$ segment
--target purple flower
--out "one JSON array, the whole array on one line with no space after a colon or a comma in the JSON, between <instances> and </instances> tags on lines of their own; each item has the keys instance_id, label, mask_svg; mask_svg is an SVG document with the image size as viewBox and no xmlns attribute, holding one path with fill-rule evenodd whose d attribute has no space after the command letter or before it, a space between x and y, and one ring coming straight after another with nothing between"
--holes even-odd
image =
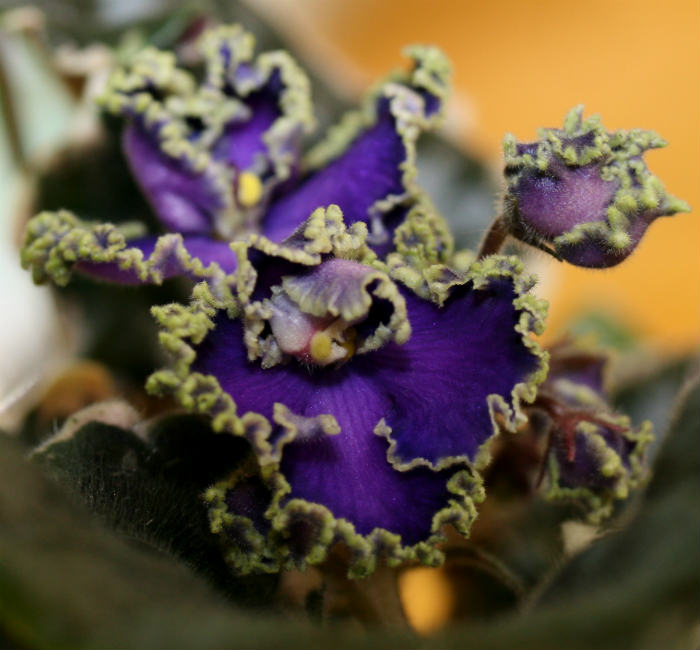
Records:
<instances>
[{"instance_id":1,"label":"purple flower","mask_svg":"<svg viewBox=\"0 0 700 650\"><path fill-rule=\"evenodd\" d=\"M607 132L596 115L582 120L583 106L570 110L564 121L563 129L541 129L537 142L520 144L510 134L504 141L506 188L503 212L503 219L509 234L578 266L598 268L613 266L624 260L637 246L650 223L658 217L689 210L688 204L668 194L660 180L649 171L641 156L646 150L665 146L666 142L652 131L638 130Z\"/></svg>"},{"instance_id":2,"label":"purple flower","mask_svg":"<svg viewBox=\"0 0 700 650\"><path fill-rule=\"evenodd\" d=\"M551 348L550 373L540 388L535 402L531 408L546 415L548 438L543 478L547 498L572 500L584 505L589 520L597 523L612 513L615 501L626 498L630 490L643 484L647 477L645 458L646 449L653 436L650 422L644 422L639 429L633 428L628 417L615 413L607 400L603 382L603 374L608 357L569 342Z\"/></svg>"},{"instance_id":3,"label":"purple flower","mask_svg":"<svg viewBox=\"0 0 700 650\"><path fill-rule=\"evenodd\" d=\"M213 281L237 266L229 242L257 232L278 243L291 234L317 207L339 204L348 224L361 221L369 225L368 241L380 255L393 251L395 231L417 210L433 233L442 262L451 252L451 237L441 218L436 214L416 186L415 147L419 134L440 122L443 101L448 89L449 66L435 48L415 47L408 51L415 63L411 71L391 77L369 95L361 110L348 114L302 159L302 140L313 124L309 84L306 76L286 52L268 52L254 57L254 38L237 26L212 29L201 40L206 66L201 84L189 72L177 67L173 54L148 48L112 75L101 103L107 111L126 120L122 146L131 171L167 234L140 234L109 224L89 224L66 211L40 214L30 222L23 252L23 264L32 267L37 282L50 278L64 285L73 269L120 283L158 282L175 274Z\"/></svg>"},{"instance_id":4,"label":"purple flower","mask_svg":"<svg viewBox=\"0 0 700 650\"><path fill-rule=\"evenodd\" d=\"M440 561L441 527L449 523L466 535L483 493L477 471L488 460L488 443L501 424L512 430L522 421L521 402L534 400L536 386L546 373L546 361L529 334L541 331L544 306L527 293L533 281L521 275L517 259L493 256L461 276L442 266L424 274L427 301L399 283L367 244L367 225L357 222L346 228L338 206L318 210L282 244L258 235L233 245L239 257L236 301L218 301L202 282L190 306L170 305L154 310L163 327L160 340L173 357L173 365L149 378L149 391L173 394L185 408L210 415L215 429L248 438L257 461L207 491L213 530L221 535L231 562L238 571L271 570L320 562L334 543L344 542L351 551L351 574L370 573L381 554L391 563L413 559L432 565Z\"/></svg>"}]
</instances>

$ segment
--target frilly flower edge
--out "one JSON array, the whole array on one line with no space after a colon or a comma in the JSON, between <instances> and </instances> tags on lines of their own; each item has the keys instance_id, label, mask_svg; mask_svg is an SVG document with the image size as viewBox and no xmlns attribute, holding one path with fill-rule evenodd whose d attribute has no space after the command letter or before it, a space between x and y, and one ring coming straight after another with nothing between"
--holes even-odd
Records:
<instances>
[{"instance_id":1,"label":"frilly flower edge","mask_svg":"<svg viewBox=\"0 0 700 650\"><path fill-rule=\"evenodd\" d=\"M59 286L66 286L75 267L89 272L95 276L128 284L150 283L159 284L166 278L183 275L195 280L207 280L217 292L226 285L226 275L215 261L205 265L200 257L194 256L192 245L186 246L180 233L165 234L154 240L152 245L138 246L133 245L142 231L140 224L125 224L120 227L110 223L93 223L82 221L69 211L61 210L56 212L42 212L29 222L21 252L21 263L24 268L31 269L34 281L39 284L50 280ZM227 249L227 244L221 241L220 246Z\"/></svg>"},{"instance_id":2,"label":"frilly flower edge","mask_svg":"<svg viewBox=\"0 0 700 650\"><path fill-rule=\"evenodd\" d=\"M221 535L227 561L234 570L244 574L254 572L275 572L285 569L304 569L325 560L330 549L337 544L344 544L349 551L348 577L363 578L373 573L380 558L392 567L415 562L429 566L440 566L444 560L444 553L436 546L446 540L441 530L449 524L466 537L477 514L477 505L486 498L480 475L467 469L457 470L447 482L446 489L450 496L448 504L433 515L430 537L411 545L404 545L400 535L378 527L366 535L359 534L352 523L343 518L338 518L324 505L296 498L280 503L292 489L276 465L263 467L259 476L250 477L242 470L207 490L203 496L209 507L212 532ZM259 501L266 522L262 525L252 517L231 513L227 493L240 489L242 482L255 482L268 499Z\"/></svg>"},{"instance_id":3,"label":"frilly flower edge","mask_svg":"<svg viewBox=\"0 0 700 650\"><path fill-rule=\"evenodd\" d=\"M173 53L149 48L138 53L129 64L114 72L100 101L107 112L130 119L130 124L124 132L124 148L136 178L162 221L169 229L182 232L217 233L226 237L257 222L260 210L273 188L290 177L296 163L300 137L314 126L308 77L290 56L284 51L267 52L254 56L255 38L238 25L219 27L207 32L200 44L206 64L205 79L200 87L191 73L177 67ZM274 82L282 86L276 102L278 114L274 118L268 115L269 106L261 114L270 124L258 125L253 121L259 117L244 102ZM243 142L234 162L227 163L228 129L265 129L258 135L260 142ZM151 174L148 168L159 155L161 169L168 160L174 174L179 174L183 187L163 185L163 173ZM190 189L198 195L196 200L180 196L187 183L194 183ZM245 151L247 160L237 159ZM263 144L265 151L256 150Z\"/></svg>"}]
</instances>

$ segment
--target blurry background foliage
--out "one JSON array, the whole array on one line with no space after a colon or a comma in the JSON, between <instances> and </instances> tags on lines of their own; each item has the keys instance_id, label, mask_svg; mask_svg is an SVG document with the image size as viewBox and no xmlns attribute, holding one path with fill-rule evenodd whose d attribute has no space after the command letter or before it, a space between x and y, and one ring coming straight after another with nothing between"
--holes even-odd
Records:
<instances>
[{"instance_id":1,"label":"blurry background foliage","mask_svg":"<svg viewBox=\"0 0 700 650\"><path fill-rule=\"evenodd\" d=\"M655 449L656 475L645 494L621 512L603 538L590 545L591 530L569 526L567 508L529 507L524 515L516 502L500 521L486 508L470 543L450 541L451 559L443 569L407 569L399 577L406 614L424 638L393 630L371 632L345 622L315 626L305 617L268 609L275 579L234 580L219 565L194 494L215 470L205 459L181 457L191 431L208 441L205 424L191 423L186 432L166 423L150 432L150 451L129 432L115 427L86 427L53 463L51 473L72 483L101 518L98 523L23 458L23 445L36 443L73 410L99 399L124 394L146 412L155 407L139 390L144 377L159 359L148 305L184 297L184 287L175 281L156 288L133 291L76 281L61 291L33 287L16 256L23 221L35 210L67 207L84 217L103 221L142 218L150 213L119 157L117 124L108 123L99 147L90 146L90 108L82 107L75 87L59 81L34 28L37 16L9 12L0 29L0 284L0 428L20 430L19 439L0 438L0 642L5 647L465 647L483 648L696 647L700 638L700 458L698 386L686 379L697 372L697 346L700 335L700 234L696 213L657 221L631 260L612 270L590 271L559 264L536 252L526 251L529 268L540 276L539 294L552 302L545 343L568 331L593 337L618 353L611 377L617 404L637 422L651 418L660 437ZM162 0L51 1L33 4L45 12L49 45L108 43L122 57L147 42L168 48L196 15L210 13L225 22L240 21L258 36L259 50L287 46L311 74L320 134L371 82L402 62L398 52L409 42L431 42L444 49L453 62L455 88L444 136L425 137L419 152L421 180L454 229L458 246L475 246L490 221L500 186L500 142L506 130L531 141L538 126L557 126L569 107L585 102L587 113L600 112L608 129L639 127L656 129L671 145L649 155L650 165L672 192L698 207L700 113L697 2L591 1L583 6L544 0L537 3L394 0L327 3L321 0L187 3ZM315 596L312 589L305 598L313 619ZM203 445L216 457L218 440ZM178 556L198 574L172 560ZM70 365L76 354L87 361ZM505 524L511 535L498 537Z\"/></svg>"}]
</instances>

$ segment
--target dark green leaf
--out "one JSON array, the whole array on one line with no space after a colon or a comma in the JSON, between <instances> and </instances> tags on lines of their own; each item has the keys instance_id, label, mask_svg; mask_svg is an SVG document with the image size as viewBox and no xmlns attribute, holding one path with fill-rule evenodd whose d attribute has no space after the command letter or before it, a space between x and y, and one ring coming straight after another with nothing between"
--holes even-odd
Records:
<instances>
[{"instance_id":1,"label":"dark green leaf","mask_svg":"<svg viewBox=\"0 0 700 650\"><path fill-rule=\"evenodd\" d=\"M188 415L172 415L157 421L150 429L145 439L128 430L95 421L89 422L67 439L48 444L35 454L35 458L65 485L79 494L84 503L110 527L128 538L150 547L179 557L236 600L263 602L275 585L274 577L235 579L224 562L216 537L210 533L207 512L200 495L208 486L234 469L248 453L247 443L232 436L215 434L201 418Z\"/></svg>"}]
</instances>

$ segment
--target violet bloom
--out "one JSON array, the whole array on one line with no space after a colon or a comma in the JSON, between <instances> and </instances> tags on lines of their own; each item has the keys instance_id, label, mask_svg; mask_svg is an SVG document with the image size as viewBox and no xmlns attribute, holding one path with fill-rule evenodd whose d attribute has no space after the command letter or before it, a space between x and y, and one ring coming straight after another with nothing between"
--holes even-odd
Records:
<instances>
[{"instance_id":1,"label":"violet bloom","mask_svg":"<svg viewBox=\"0 0 700 650\"><path fill-rule=\"evenodd\" d=\"M186 409L210 415L215 430L246 437L251 444L255 460L207 492L213 531L220 534L232 566L239 571L270 571L322 561L332 545L343 541L351 551L350 572L356 576L369 574L382 554L390 564L412 560L435 565L443 558L436 546L447 523L466 535L483 495L478 471L488 459L488 442L498 429L496 421L513 431L524 420L520 403L532 401L546 371L546 358L530 335L541 331L544 305L527 293L532 285L515 258L493 256L461 276L441 265L425 275L429 301L399 283L367 244L367 228L363 222L345 226L338 206L318 210L295 232L279 245L260 235L234 245L239 256L236 301L218 301L203 282L189 307L173 304L153 310L164 329L159 339L173 357L172 367L153 374L147 385L152 392L173 394Z\"/></svg>"},{"instance_id":2,"label":"violet bloom","mask_svg":"<svg viewBox=\"0 0 700 650\"><path fill-rule=\"evenodd\" d=\"M539 389L537 399L532 408L545 413L548 419L548 443L543 473L546 498L572 500L584 505L589 521L596 523L612 513L615 501L627 498L629 491L643 484L648 474L645 462L646 449L653 437L651 422L646 421L638 428L633 428L628 417L614 412L605 395L603 377L608 357L567 342L551 348L550 372L546 380Z\"/></svg>"},{"instance_id":3,"label":"violet bloom","mask_svg":"<svg viewBox=\"0 0 700 650\"><path fill-rule=\"evenodd\" d=\"M333 203L341 206L347 222L364 221L370 228L369 242L382 255L394 249L394 232L417 211L436 241L432 249L445 261L452 248L450 232L417 188L415 159L417 137L440 122L450 69L443 55L434 48L416 47L408 51L415 65L411 71L392 76L369 95L362 109L345 116L305 158L301 159L301 141L313 123L308 79L286 52L268 52L254 57L254 38L237 26L212 29L201 40L206 67L200 84L190 72L177 67L173 54L149 48L113 74L102 102L107 111L125 120L123 148L132 173L167 234L137 235L113 225L84 223L69 212L43 213L31 220L23 253L24 266L31 266L38 282L48 278L65 285L73 269L113 281L127 283L158 282L175 275L215 280L235 268L236 261L228 243L257 231L278 242L292 233L316 208Z\"/></svg>"},{"instance_id":4,"label":"violet bloom","mask_svg":"<svg viewBox=\"0 0 700 650\"><path fill-rule=\"evenodd\" d=\"M511 235L578 266L597 268L614 266L624 260L637 246L650 223L658 217L689 210L688 204L668 194L660 180L649 171L641 156L646 150L665 146L666 142L652 131L636 130L607 132L596 115L582 120L583 106L570 110L565 119L563 129L540 129L538 142L520 144L510 135L504 140L505 168L507 186L503 211L504 224Z\"/></svg>"}]
</instances>

